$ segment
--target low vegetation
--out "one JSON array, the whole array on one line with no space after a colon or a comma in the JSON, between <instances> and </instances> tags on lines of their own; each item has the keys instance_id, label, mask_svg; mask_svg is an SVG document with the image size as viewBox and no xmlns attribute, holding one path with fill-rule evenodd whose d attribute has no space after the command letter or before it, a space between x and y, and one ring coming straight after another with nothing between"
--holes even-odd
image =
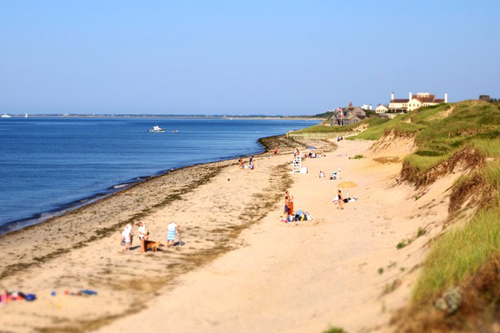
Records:
<instances>
[{"instance_id":1,"label":"low vegetation","mask_svg":"<svg viewBox=\"0 0 500 333\"><path fill-rule=\"evenodd\" d=\"M346 333L348 332L343 329L339 327L331 327L326 330L322 332L324 333Z\"/></svg>"},{"instance_id":2,"label":"low vegetation","mask_svg":"<svg viewBox=\"0 0 500 333\"><path fill-rule=\"evenodd\" d=\"M492 103L473 101L466 101L454 104L442 104L417 110L377 124L370 125L366 131L354 138L377 139L386 134L414 136L416 151L405 158L402 173L410 171L416 176L410 180L421 178L426 180L425 186L440 176L454 171L457 165L468 168L469 172L453 185L449 209L452 221L461 221L459 225L450 227L443 235L433 241L430 252L423 264L422 271L414 289L409 313L416 318L412 325L420 328L409 331L430 330L477 330L493 323L487 319L499 313L500 309L500 232L500 106ZM426 234L426 230L420 227L413 238L401 240L395 247L401 250L417 238ZM454 292L459 300L452 312L442 310L442 305ZM471 217L464 221L463 208L473 208ZM402 316L401 327L407 327L408 316ZM421 195L415 195L415 200L419 200ZM453 312L453 321L448 317Z\"/></svg>"},{"instance_id":3,"label":"low vegetation","mask_svg":"<svg viewBox=\"0 0 500 333\"><path fill-rule=\"evenodd\" d=\"M424 303L430 299L434 299L446 289L459 284L466 278L471 276L476 272L491 259L498 259L500 246L500 213L497 208L481 211L468 223L461 228L446 233L433 247L431 252L427 258L421 275L413 294L413 300L417 303Z\"/></svg>"},{"instance_id":4,"label":"low vegetation","mask_svg":"<svg viewBox=\"0 0 500 333\"><path fill-rule=\"evenodd\" d=\"M411 244L412 242L412 240L410 239L404 239L400 241L396 246L396 247L398 250L403 248Z\"/></svg>"},{"instance_id":5,"label":"low vegetation","mask_svg":"<svg viewBox=\"0 0 500 333\"><path fill-rule=\"evenodd\" d=\"M341 126L334 126L318 125L312 126L295 132L298 133L322 133L329 132L338 133L353 132L355 127L357 126L356 123L355 125Z\"/></svg>"}]
</instances>

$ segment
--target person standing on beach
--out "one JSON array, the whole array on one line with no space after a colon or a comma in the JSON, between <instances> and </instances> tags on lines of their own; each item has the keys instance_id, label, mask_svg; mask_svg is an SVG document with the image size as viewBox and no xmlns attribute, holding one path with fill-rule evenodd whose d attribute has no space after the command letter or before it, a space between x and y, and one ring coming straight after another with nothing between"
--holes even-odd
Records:
<instances>
[{"instance_id":1,"label":"person standing on beach","mask_svg":"<svg viewBox=\"0 0 500 333\"><path fill-rule=\"evenodd\" d=\"M253 170L254 169L253 160L254 156L251 156L249 160L249 166L250 170Z\"/></svg>"},{"instance_id":2,"label":"person standing on beach","mask_svg":"<svg viewBox=\"0 0 500 333\"><path fill-rule=\"evenodd\" d=\"M287 219L290 214L289 206L289 202L290 196L288 191L285 191L285 196L284 211L285 216L286 214Z\"/></svg>"},{"instance_id":3,"label":"person standing on beach","mask_svg":"<svg viewBox=\"0 0 500 333\"><path fill-rule=\"evenodd\" d=\"M168 232L167 235L167 247L174 246L175 238L178 234L179 240L180 238L180 231L178 226L175 222L171 222L167 227Z\"/></svg>"},{"instance_id":4,"label":"person standing on beach","mask_svg":"<svg viewBox=\"0 0 500 333\"><path fill-rule=\"evenodd\" d=\"M125 227L121 235L122 239L122 243L123 241L125 244L125 250L123 251L129 251L132 243L133 238L132 231L133 227L133 223L131 222L130 222Z\"/></svg>"},{"instance_id":5,"label":"person standing on beach","mask_svg":"<svg viewBox=\"0 0 500 333\"><path fill-rule=\"evenodd\" d=\"M145 225L141 222L139 222L138 233L139 231L139 238L141 243L140 250L141 253L145 253L146 251L146 243L148 236L148 232Z\"/></svg>"},{"instance_id":6,"label":"person standing on beach","mask_svg":"<svg viewBox=\"0 0 500 333\"><path fill-rule=\"evenodd\" d=\"M337 209L343 210L343 199L341 190L339 188L338 193L338 205Z\"/></svg>"},{"instance_id":7,"label":"person standing on beach","mask_svg":"<svg viewBox=\"0 0 500 333\"><path fill-rule=\"evenodd\" d=\"M240 156L239 161L240 169L243 169L243 160Z\"/></svg>"},{"instance_id":8,"label":"person standing on beach","mask_svg":"<svg viewBox=\"0 0 500 333\"><path fill-rule=\"evenodd\" d=\"M294 210L293 195L289 194L288 203L288 205L289 215L293 215L294 214Z\"/></svg>"}]
</instances>

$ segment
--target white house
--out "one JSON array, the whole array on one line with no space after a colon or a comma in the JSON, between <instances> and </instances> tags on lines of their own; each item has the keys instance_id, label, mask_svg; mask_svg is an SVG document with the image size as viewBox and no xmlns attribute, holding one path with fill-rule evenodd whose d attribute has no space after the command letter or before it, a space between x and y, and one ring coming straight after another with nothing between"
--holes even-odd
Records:
<instances>
[{"instance_id":1,"label":"white house","mask_svg":"<svg viewBox=\"0 0 500 333\"><path fill-rule=\"evenodd\" d=\"M437 99L435 95L432 95L428 93L419 93L414 97L410 91L408 99L396 99L393 91L391 95L391 100L389 106L389 110L394 112L395 111L403 112L410 111L426 106L435 105L441 103L448 103L448 95L446 92L443 99Z\"/></svg>"},{"instance_id":2,"label":"white house","mask_svg":"<svg viewBox=\"0 0 500 333\"><path fill-rule=\"evenodd\" d=\"M378 114L382 114L385 113L389 111L389 109L386 105L380 104L375 108L375 112Z\"/></svg>"}]
</instances>

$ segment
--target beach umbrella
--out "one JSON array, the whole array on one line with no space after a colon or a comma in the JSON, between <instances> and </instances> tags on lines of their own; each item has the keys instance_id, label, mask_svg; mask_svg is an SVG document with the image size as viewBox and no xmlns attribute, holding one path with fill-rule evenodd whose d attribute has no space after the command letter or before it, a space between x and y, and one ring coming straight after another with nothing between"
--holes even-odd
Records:
<instances>
[{"instance_id":1,"label":"beach umbrella","mask_svg":"<svg viewBox=\"0 0 500 333\"><path fill-rule=\"evenodd\" d=\"M312 146L310 146L305 149L307 150L316 150L316 148Z\"/></svg>"},{"instance_id":2,"label":"beach umbrella","mask_svg":"<svg viewBox=\"0 0 500 333\"><path fill-rule=\"evenodd\" d=\"M342 188L345 189L357 187L357 184L353 183L355 182L349 181L345 181L347 182L343 182L338 184L338 188Z\"/></svg>"}]
</instances>

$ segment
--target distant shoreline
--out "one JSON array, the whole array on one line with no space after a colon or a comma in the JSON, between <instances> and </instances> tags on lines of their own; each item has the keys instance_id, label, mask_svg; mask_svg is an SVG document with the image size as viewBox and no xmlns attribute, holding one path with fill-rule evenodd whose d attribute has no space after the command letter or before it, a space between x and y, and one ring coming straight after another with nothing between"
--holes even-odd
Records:
<instances>
[{"instance_id":1,"label":"distant shoreline","mask_svg":"<svg viewBox=\"0 0 500 333\"><path fill-rule=\"evenodd\" d=\"M32 115L28 115L28 119L31 118L93 118L110 119L133 118L158 119L220 119L231 120L236 119L240 120L249 119L256 120L254 119L267 120L319 120L324 118L316 118L312 116L229 116L215 115L211 116L193 115L107 115L82 115L72 114L68 115L58 114L34 114ZM25 118L25 115L16 115L12 114L10 118Z\"/></svg>"}]
</instances>

